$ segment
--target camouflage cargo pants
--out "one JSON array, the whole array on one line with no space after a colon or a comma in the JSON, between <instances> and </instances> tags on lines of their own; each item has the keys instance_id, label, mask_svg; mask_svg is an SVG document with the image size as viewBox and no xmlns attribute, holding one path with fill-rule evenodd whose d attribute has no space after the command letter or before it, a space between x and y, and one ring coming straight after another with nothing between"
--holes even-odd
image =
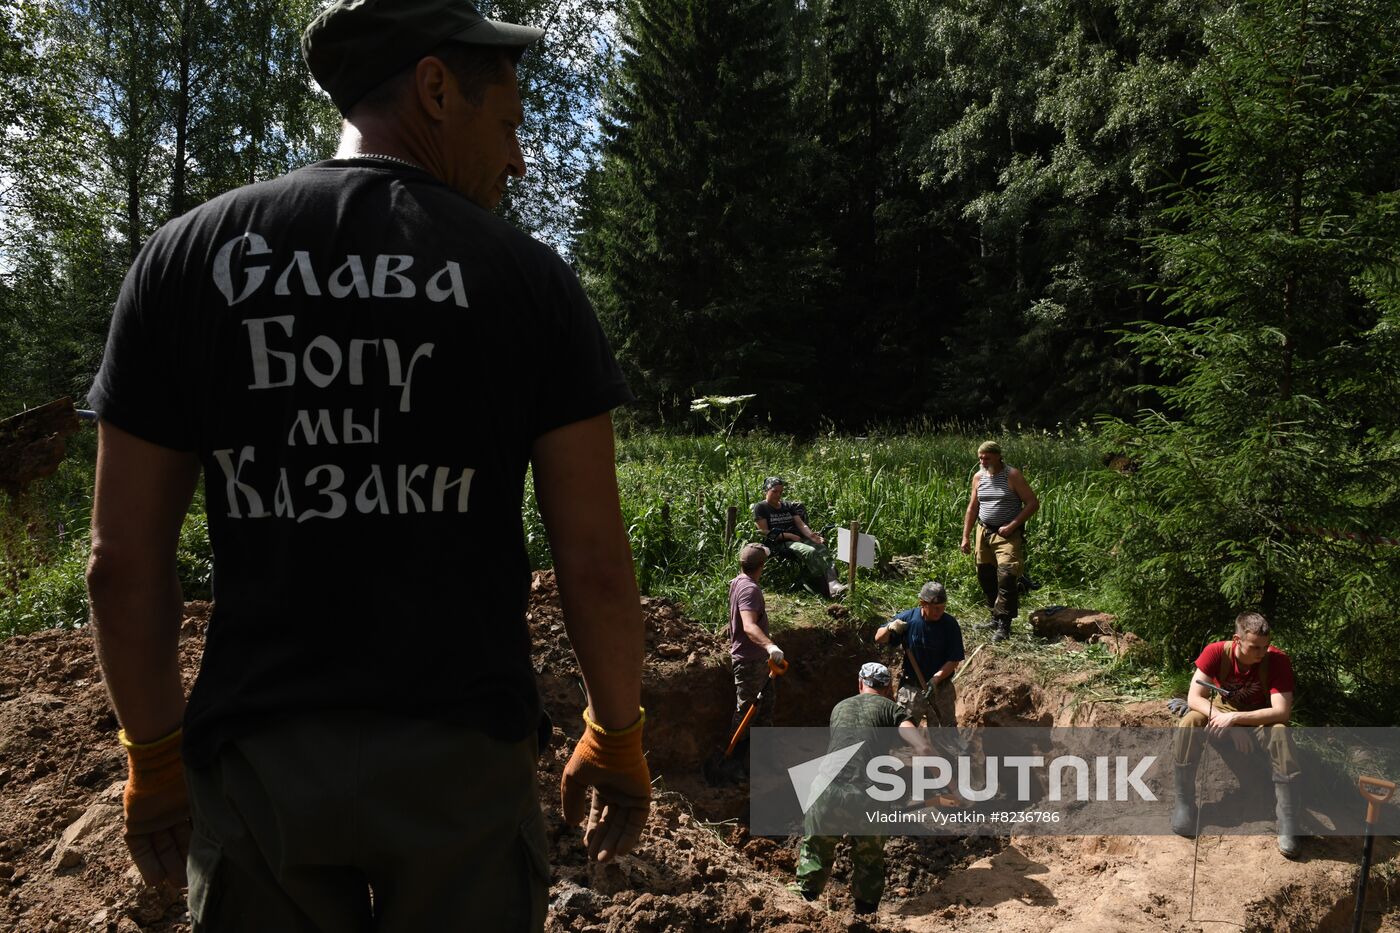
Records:
<instances>
[{"instance_id":1,"label":"camouflage cargo pants","mask_svg":"<svg viewBox=\"0 0 1400 933\"><path fill-rule=\"evenodd\" d=\"M853 869L851 883L852 894L855 900L876 904L881 900L885 881L884 837L874 836L851 836ZM835 858L835 851L841 836L804 836L800 846L796 870L797 882L805 898L815 898L823 891L830 875Z\"/></svg>"}]
</instances>

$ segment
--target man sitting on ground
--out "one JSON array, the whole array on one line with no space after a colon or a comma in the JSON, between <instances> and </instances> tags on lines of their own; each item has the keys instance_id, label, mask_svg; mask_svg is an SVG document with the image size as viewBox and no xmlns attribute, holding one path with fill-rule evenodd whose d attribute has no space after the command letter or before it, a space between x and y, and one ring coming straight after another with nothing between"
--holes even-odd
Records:
<instances>
[{"instance_id":1,"label":"man sitting on ground","mask_svg":"<svg viewBox=\"0 0 1400 933\"><path fill-rule=\"evenodd\" d=\"M802 563L807 572L813 589L820 595L827 598L836 598L843 594L846 587L837 581L837 574L822 536L807 526L805 508L801 502L784 500L785 483L781 477L771 476L763 482L764 499L752 506L752 513L757 526L765 535L764 542L775 555L794 558Z\"/></svg>"},{"instance_id":2,"label":"man sitting on ground","mask_svg":"<svg viewBox=\"0 0 1400 933\"><path fill-rule=\"evenodd\" d=\"M1265 748L1271 756L1280 852L1291 859L1298 854L1298 766L1287 724L1290 719L1295 681L1289 655L1271 645L1271 626L1262 614L1245 611L1236 618L1234 639L1208 644L1195 662L1196 672L1188 697L1189 710L1181 720L1174 741L1176 802L1172 818L1173 831L1185 837L1195 836L1197 816L1195 779L1203 745L1203 735L1214 741L1231 740L1238 751L1247 752L1255 748ZM1203 680L1221 689L1215 701Z\"/></svg>"}]
</instances>

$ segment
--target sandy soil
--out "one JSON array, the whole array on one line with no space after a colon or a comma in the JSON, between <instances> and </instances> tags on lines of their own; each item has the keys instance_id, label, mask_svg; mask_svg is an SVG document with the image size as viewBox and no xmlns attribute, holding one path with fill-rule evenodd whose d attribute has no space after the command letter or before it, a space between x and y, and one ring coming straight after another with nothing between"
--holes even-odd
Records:
<instances>
[{"instance_id":1,"label":"sandy soil","mask_svg":"<svg viewBox=\"0 0 1400 933\"><path fill-rule=\"evenodd\" d=\"M653 815L638 852L602 867L586 864L577 836L557 815L557 779L579 730L582 695L550 574L539 574L534 582L529 619L540 686L556 723L554 742L541 761L541 799L549 818L553 868L550 931L964 931L1348 930L1360 843L1357 839L1309 839L1303 861L1289 862L1278 855L1272 837L1205 837L1201 840L1193 915L1191 900L1192 843L1175 837L1035 837L890 840L888 891L877 918L859 923L851 912L848 860L841 858L826 896L810 905L783 889L792 876L797 839L753 838L746 829L747 799L742 788L711 788L700 778L700 760L725 741L732 695L724 644L662 600L646 600L648 663L644 684L649 754L658 793ZM0 643L0 932L96 931L174 933L189 929L179 894L143 890L127 862L120 836L120 796L125 765L87 631L41 633ZM1169 722L1158 704L1080 704L1073 681L1040 685L998 648L988 646L959 678L961 722L991 725L1161 725ZM853 632L805 629L786 633L782 642L794 665L779 687L778 725L823 725L831 705L850 691L855 667L878 651ZM1394 839L1378 839L1368 898L1367 930L1400 930L1400 853ZM198 666L208 605L190 603L180 648L187 679Z\"/></svg>"}]
</instances>

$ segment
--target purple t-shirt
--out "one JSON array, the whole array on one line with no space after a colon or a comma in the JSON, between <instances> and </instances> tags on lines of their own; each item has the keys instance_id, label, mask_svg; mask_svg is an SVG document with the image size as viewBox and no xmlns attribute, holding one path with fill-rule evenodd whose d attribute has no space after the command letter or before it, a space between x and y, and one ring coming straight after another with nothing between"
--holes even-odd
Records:
<instances>
[{"instance_id":1,"label":"purple t-shirt","mask_svg":"<svg viewBox=\"0 0 1400 933\"><path fill-rule=\"evenodd\" d=\"M746 661L762 659L767 656L766 648L751 641L745 633L740 611L749 611L757 614L759 628L767 636L769 627L763 591L755 581L742 573L731 581L729 588L730 618L729 625L729 636L731 656L735 661Z\"/></svg>"}]
</instances>

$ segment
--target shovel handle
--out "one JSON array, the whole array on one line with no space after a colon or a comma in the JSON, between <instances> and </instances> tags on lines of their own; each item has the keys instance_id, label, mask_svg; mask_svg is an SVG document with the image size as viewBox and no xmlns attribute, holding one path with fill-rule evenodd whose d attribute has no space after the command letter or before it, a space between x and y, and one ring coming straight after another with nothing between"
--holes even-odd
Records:
<instances>
[{"instance_id":1,"label":"shovel handle","mask_svg":"<svg viewBox=\"0 0 1400 933\"><path fill-rule=\"evenodd\" d=\"M770 658L768 662L768 667L770 672L770 676L774 677L783 675L788 671L789 663L786 659L776 663Z\"/></svg>"},{"instance_id":2,"label":"shovel handle","mask_svg":"<svg viewBox=\"0 0 1400 933\"><path fill-rule=\"evenodd\" d=\"M1368 825L1372 826L1379 820L1379 807L1391 797L1397 786L1394 782L1387 781L1383 779L1366 776L1361 776L1358 781L1358 789L1360 793L1368 802L1366 821Z\"/></svg>"}]
</instances>

